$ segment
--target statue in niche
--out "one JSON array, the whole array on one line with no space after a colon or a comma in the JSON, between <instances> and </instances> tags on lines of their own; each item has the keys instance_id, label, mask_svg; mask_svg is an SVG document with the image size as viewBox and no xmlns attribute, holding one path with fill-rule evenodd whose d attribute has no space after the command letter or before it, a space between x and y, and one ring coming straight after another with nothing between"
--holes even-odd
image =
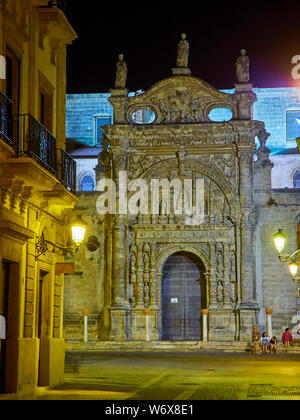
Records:
<instances>
[{"instance_id":1,"label":"statue in niche","mask_svg":"<svg viewBox=\"0 0 300 420\"><path fill-rule=\"evenodd\" d=\"M150 262L150 258L148 254L146 253L144 256L144 269L147 270L149 269Z\"/></svg>"},{"instance_id":2,"label":"statue in niche","mask_svg":"<svg viewBox=\"0 0 300 420\"><path fill-rule=\"evenodd\" d=\"M250 79L250 62L249 58L246 54L246 50L242 48L241 52L241 56L237 59L236 66L236 72L238 80L241 83L248 83Z\"/></svg>"},{"instance_id":3,"label":"statue in niche","mask_svg":"<svg viewBox=\"0 0 300 420\"><path fill-rule=\"evenodd\" d=\"M131 283L136 283L136 258L134 254L132 254L131 259Z\"/></svg>"},{"instance_id":4,"label":"statue in niche","mask_svg":"<svg viewBox=\"0 0 300 420\"><path fill-rule=\"evenodd\" d=\"M146 307L150 306L149 305L150 299L150 287L148 281L146 284L145 282L144 289L144 302Z\"/></svg>"},{"instance_id":5,"label":"statue in niche","mask_svg":"<svg viewBox=\"0 0 300 420\"><path fill-rule=\"evenodd\" d=\"M220 273L222 272L223 264L223 259L221 251L218 251L217 254L217 272Z\"/></svg>"},{"instance_id":6,"label":"statue in niche","mask_svg":"<svg viewBox=\"0 0 300 420\"><path fill-rule=\"evenodd\" d=\"M125 64L124 60L124 56L125 55L121 54L119 56L119 61L117 64L116 78L115 87L118 88L124 88L126 87L127 75L128 74L126 62Z\"/></svg>"},{"instance_id":7,"label":"statue in niche","mask_svg":"<svg viewBox=\"0 0 300 420\"><path fill-rule=\"evenodd\" d=\"M217 291L217 299L219 304L222 304L224 301L224 290L223 285L221 281L218 282Z\"/></svg>"},{"instance_id":8,"label":"statue in niche","mask_svg":"<svg viewBox=\"0 0 300 420\"><path fill-rule=\"evenodd\" d=\"M181 36L182 40L179 42L178 46L177 63L177 67L180 68L186 68L188 67L189 51L189 43L186 39L186 34L182 34Z\"/></svg>"}]
</instances>

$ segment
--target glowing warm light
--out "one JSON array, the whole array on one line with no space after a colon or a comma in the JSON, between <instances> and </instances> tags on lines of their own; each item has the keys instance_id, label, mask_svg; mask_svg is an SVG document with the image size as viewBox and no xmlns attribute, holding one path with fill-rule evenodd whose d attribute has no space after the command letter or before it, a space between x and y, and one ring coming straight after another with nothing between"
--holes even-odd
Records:
<instances>
[{"instance_id":1,"label":"glowing warm light","mask_svg":"<svg viewBox=\"0 0 300 420\"><path fill-rule=\"evenodd\" d=\"M273 236L275 244L275 247L279 254L281 254L281 253L285 247L286 236L284 235L282 230L280 229L279 229L278 233Z\"/></svg>"},{"instance_id":2,"label":"glowing warm light","mask_svg":"<svg viewBox=\"0 0 300 420\"><path fill-rule=\"evenodd\" d=\"M81 218L79 218L73 223L72 230L72 238L75 243L79 245L80 244L84 241L85 237L86 230L86 226L84 222L83 222Z\"/></svg>"},{"instance_id":3,"label":"glowing warm light","mask_svg":"<svg viewBox=\"0 0 300 420\"><path fill-rule=\"evenodd\" d=\"M293 262L289 264L289 267L292 277L295 278L298 272L299 266L298 268L298 264L294 261Z\"/></svg>"}]
</instances>

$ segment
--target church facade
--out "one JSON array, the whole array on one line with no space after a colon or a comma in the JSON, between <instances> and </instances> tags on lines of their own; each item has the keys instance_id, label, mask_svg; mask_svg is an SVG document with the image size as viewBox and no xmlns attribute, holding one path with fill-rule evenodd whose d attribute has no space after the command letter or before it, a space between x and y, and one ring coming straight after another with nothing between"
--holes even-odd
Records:
<instances>
[{"instance_id":1,"label":"church facade","mask_svg":"<svg viewBox=\"0 0 300 420\"><path fill-rule=\"evenodd\" d=\"M96 191L80 192L76 210L88 224L88 245L80 250L75 275L66 277L64 320L66 338L70 341L82 339L83 311L89 311L89 339L96 341L201 341L207 338L211 341L249 341L254 323L266 330L266 309L273 309L273 332L279 335L283 328L292 327L297 315L297 290L285 266L278 262L271 238L281 227L289 236L289 247L296 248L300 195L297 190L273 189L271 179L273 167L267 142L270 135L263 121L253 119L253 106L257 99L249 80L249 69L245 50L237 63L238 82L231 93L221 92L190 74L188 67L188 43L183 36L179 46L177 64L171 77L159 82L145 92L135 96L129 95L126 85L127 68L122 56L118 65L116 85L108 99L113 109L113 124L103 126L103 144L86 152L87 161L95 163L95 177ZM99 186L104 179L112 180L116 193L115 209L105 214L99 210L99 203L104 192ZM201 217L177 211L176 203L187 198L194 210L201 208ZM153 193L145 197L141 192L142 186L153 186L153 179L163 188L156 190L155 198L159 201L154 212L152 203ZM226 109L232 117L227 121L214 121L210 116L216 111ZM175 200L174 180L191 188L186 192L181 189ZM123 203L124 195L140 209L133 213ZM197 200L196 184L203 186L201 200ZM163 192L166 181L169 187L167 199ZM208 316L207 331L204 330L203 318ZM126 174L125 188L120 174Z\"/></svg>"}]
</instances>

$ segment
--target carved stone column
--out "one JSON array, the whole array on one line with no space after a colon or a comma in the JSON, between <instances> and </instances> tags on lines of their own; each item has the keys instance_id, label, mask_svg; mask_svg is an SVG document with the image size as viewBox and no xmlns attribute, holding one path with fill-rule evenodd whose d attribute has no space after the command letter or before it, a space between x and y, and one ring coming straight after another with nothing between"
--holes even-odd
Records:
<instances>
[{"instance_id":1,"label":"carved stone column","mask_svg":"<svg viewBox=\"0 0 300 420\"><path fill-rule=\"evenodd\" d=\"M251 224L247 221L243 221L240 228L241 246L241 306L244 307L255 308L256 306L254 296L254 267L253 244L253 235L252 228Z\"/></svg>"},{"instance_id":2,"label":"carved stone column","mask_svg":"<svg viewBox=\"0 0 300 420\"><path fill-rule=\"evenodd\" d=\"M217 294L216 273L216 244L211 244L210 247L210 264L211 268L209 273L206 273L208 288L209 286L209 308L216 308L218 307L217 300Z\"/></svg>"},{"instance_id":3,"label":"carved stone column","mask_svg":"<svg viewBox=\"0 0 300 420\"><path fill-rule=\"evenodd\" d=\"M136 292L136 308L139 309L144 308L144 298L143 277L143 258L142 245L139 244L137 247L137 271Z\"/></svg>"},{"instance_id":4,"label":"carved stone column","mask_svg":"<svg viewBox=\"0 0 300 420\"><path fill-rule=\"evenodd\" d=\"M150 263L150 308L157 309L158 309L157 302L157 286L156 279L157 271L155 265L155 244L151 244Z\"/></svg>"},{"instance_id":5,"label":"carved stone column","mask_svg":"<svg viewBox=\"0 0 300 420\"><path fill-rule=\"evenodd\" d=\"M111 340L126 340L127 336L127 314L129 309L129 305L127 301L127 295L126 291L127 285L127 261L128 257L127 234L127 216L123 215L117 214L112 217L113 222L112 231L112 299L110 311L111 311ZM117 187L117 191L119 191L119 171L126 171L126 157L124 151L116 148L112 150L113 162L113 179ZM117 212L119 207L119 197L117 197Z\"/></svg>"},{"instance_id":6,"label":"carved stone column","mask_svg":"<svg viewBox=\"0 0 300 420\"><path fill-rule=\"evenodd\" d=\"M115 223L113 226L113 253L112 276L112 307L116 306L121 307L127 306L126 297L126 250L124 249L124 245L126 242L126 224L124 216L115 216Z\"/></svg>"},{"instance_id":7,"label":"carved stone column","mask_svg":"<svg viewBox=\"0 0 300 420\"><path fill-rule=\"evenodd\" d=\"M231 309L232 307L231 299L230 282L230 272L229 267L230 262L229 255L229 246L228 244L224 244L224 309Z\"/></svg>"},{"instance_id":8,"label":"carved stone column","mask_svg":"<svg viewBox=\"0 0 300 420\"><path fill-rule=\"evenodd\" d=\"M242 219L240 225L240 235L241 269L241 305L245 307L253 308L256 306L254 300L254 268L255 264L253 250L253 229L250 220L250 216L253 211L254 206L253 199L253 155L251 150L250 151L239 153L240 179L240 198L242 215Z\"/></svg>"},{"instance_id":9,"label":"carved stone column","mask_svg":"<svg viewBox=\"0 0 300 420\"><path fill-rule=\"evenodd\" d=\"M113 247L112 252L113 256L112 263L112 306L128 306L128 302L126 302L126 280L127 270L126 272L128 254L127 243L127 219L125 215L117 214L112 217L113 223L112 229L113 235ZM119 173L126 170L126 157L124 151L119 148L115 148L113 151L113 181L115 182L118 193L119 191ZM119 205L119 196L117 193L116 201L117 199L116 207L118 213Z\"/></svg>"}]
</instances>

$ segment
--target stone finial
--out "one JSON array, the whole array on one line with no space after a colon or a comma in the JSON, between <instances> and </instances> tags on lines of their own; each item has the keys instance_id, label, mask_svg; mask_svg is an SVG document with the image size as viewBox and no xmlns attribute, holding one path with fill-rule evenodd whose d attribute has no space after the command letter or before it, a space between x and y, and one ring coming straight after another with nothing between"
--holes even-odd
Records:
<instances>
[{"instance_id":1,"label":"stone finial","mask_svg":"<svg viewBox=\"0 0 300 420\"><path fill-rule=\"evenodd\" d=\"M265 309L266 314L268 315L272 315L273 311L272 309Z\"/></svg>"},{"instance_id":2,"label":"stone finial","mask_svg":"<svg viewBox=\"0 0 300 420\"><path fill-rule=\"evenodd\" d=\"M236 72L238 80L241 83L248 83L250 79L250 62L249 58L246 54L246 50L242 48L241 52L241 56L237 59L236 66Z\"/></svg>"},{"instance_id":3,"label":"stone finial","mask_svg":"<svg viewBox=\"0 0 300 420\"><path fill-rule=\"evenodd\" d=\"M117 64L116 77L115 88L124 88L126 87L127 77L128 73L127 66L124 60L124 55L122 54L119 55L119 60Z\"/></svg>"}]
</instances>

